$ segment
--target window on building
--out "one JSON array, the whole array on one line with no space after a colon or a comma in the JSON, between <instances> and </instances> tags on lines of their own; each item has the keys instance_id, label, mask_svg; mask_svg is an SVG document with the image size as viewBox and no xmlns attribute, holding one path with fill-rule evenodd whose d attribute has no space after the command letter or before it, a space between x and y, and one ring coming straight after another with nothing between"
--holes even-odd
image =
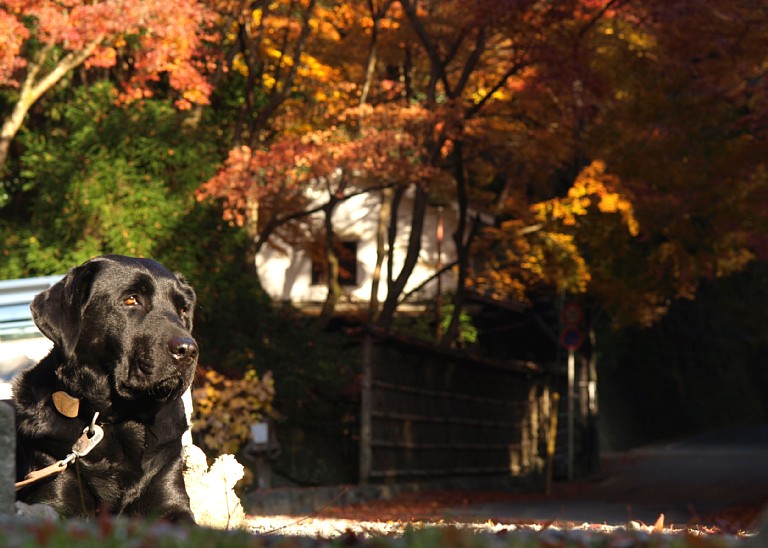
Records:
<instances>
[{"instance_id":1,"label":"window on building","mask_svg":"<svg viewBox=\"0 0 768 548\"><path fill-rule=\"evenodd\" d=\"M338 281L341 286L354 286L358 285L357 278L357 255L358 241L342 241L336 243L339 259L339 268ZM324 253L312 253L311 276L311 283L314 285L325 285L327 282L328 268L327 260Z\"/></svg>"}]
</instances>

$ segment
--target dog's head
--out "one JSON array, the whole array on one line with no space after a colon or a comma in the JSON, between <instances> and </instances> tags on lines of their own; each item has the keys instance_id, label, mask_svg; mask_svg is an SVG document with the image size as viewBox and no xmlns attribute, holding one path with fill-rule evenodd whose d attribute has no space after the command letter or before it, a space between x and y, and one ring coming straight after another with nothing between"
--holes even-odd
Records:
<instances>
[{"instance_id":1,"label":"dog's head","mask_svg":"<svg viewBox=\"0 0 768 548\"><path fill-rule=\"evenodd\" d=\"M122 398L132 400L151 398L159 401L178 397L191 383L197 363L198 347L191 334L196 294L182 276L172 273L156 261L115 255L107 255L92 259L73 269L58 283L36 296L31 306L33 318L41 332L52 340L65 361L62 368L68 375L77 377L79 384L108 383L110 390Z\"/></svg>"}]
</instances>

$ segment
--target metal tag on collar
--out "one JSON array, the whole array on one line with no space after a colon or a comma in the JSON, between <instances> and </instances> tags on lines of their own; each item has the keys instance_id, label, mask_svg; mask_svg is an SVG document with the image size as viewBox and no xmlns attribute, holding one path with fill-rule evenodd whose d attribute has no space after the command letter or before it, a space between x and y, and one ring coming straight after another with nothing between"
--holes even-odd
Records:
<instances>
[{"instance_id":1,"label":"metal tag on collar","mask_svg":"<svg viewBox=\"0 0 768 548\"><path fill-rule=\"evenodd\" d=\"M104 435L103 428L95 423L99 413L96 413L90 425L86 426L83 431L83 432L72 447L72 452L76 457L81 458L85 456L103 439Z\"/></svg>"}]
</instances>

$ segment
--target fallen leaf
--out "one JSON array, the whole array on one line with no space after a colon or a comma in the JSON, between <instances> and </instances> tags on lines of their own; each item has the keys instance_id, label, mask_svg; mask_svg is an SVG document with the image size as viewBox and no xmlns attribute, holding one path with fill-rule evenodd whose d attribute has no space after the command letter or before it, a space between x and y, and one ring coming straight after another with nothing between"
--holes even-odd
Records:
<instances>
[{"instance_id":1,"label":"fallen leaf","mask_svg":"<svg viewBox=\"0 0 768 548\"><path fill-rule=\"evenodd\" d=\"M655 533L659 533L663 532L664 528L664 513L660 514L653 527L653 532Z\"/></svg>"}]
</instances>

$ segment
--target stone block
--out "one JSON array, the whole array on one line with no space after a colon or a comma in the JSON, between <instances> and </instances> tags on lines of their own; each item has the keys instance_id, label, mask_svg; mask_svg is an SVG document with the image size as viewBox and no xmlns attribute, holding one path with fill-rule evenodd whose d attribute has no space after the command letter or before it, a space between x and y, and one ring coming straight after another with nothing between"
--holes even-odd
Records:
<instances>
[{"instance_id":1,"label":"stone block","mask_svg":"<svg viewBox=\"0 0 768 548\"><path fill-rule=\"evenodd\" d=\"M10 401L4 400L0 400L0 514L15 514L15 452L16 438L14 409Z\"/></svg>"}]
</instances>

